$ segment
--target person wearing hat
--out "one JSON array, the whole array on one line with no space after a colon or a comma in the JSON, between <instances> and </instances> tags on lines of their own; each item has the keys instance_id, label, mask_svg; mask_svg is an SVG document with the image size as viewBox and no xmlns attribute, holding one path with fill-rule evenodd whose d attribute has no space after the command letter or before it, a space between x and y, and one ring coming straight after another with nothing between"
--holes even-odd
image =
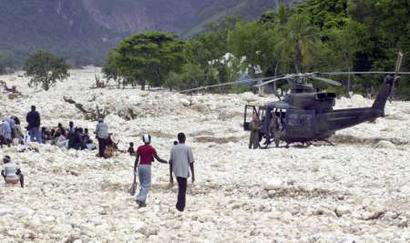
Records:
<instances>
[{"instance_id":1,"label":"person wearing hat","mask_svg":"<svg viewBox=\"0 0 410 243\"><path fill-rule=\"evenodd\" d=\"M104 153L106 146L106 141L108 138L109 137L108 128L107 124L105 124L103 118L99 118L98 121L98 123L96 127L96 137L98 141L99 145L99 151L98 156L101 157L105 157L104 154Z\"/></svg>"},{"instance_id":2,"label":"person wearing hat","mask_svg":"<svg viewBox=\"0 0 410 243\"><path fill-rule=\"evenodd\" d=\"M16 164L12 162L10 156L7 155L3 158L4 168L1 172L1 176L2 175L4 179L6 184L17 184L19 181L22 188L24 187L24 177L19 168L17 168Z\"/></svg>"},{"instance_id":3,"label":"person wearing hat","mask_svg":"<svg viewBox=\"0 0 410 243\"><path fill-rule=\"evenodd\" d=\"M160 158L157 154L155 148L150 145L151 141L151 136L147 134L143 134L143 143L145 144L138 147L136 153L136 158L134 166L134 174L136 174L138 169L138 176L140 184L140 191L136 197L136 201L139 206L142 207L146 206L146 200L149 190L151 186L151 165L154 160L154 158L158 161L162 163L167 163L167 161ZM134 184L135 182L135 176L134 178Z\"/></svg>"}]
</instances>

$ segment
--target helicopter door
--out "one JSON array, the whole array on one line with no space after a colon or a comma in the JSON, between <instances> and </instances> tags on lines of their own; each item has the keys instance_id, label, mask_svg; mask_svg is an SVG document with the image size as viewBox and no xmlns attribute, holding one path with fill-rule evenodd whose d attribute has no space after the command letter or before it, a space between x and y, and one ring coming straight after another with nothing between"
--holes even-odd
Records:
<instances>
[{"instance_id":1,"label":"helicopter door","mask_svg":"<svg viewBox=\"0 0 410 243\"><path fill-rule=\"evenodd\" d=\"M250 131L250 122L252 119L253 114L257 114L258 117L260 117L260 109L258 110L257 111L256 106L252 105L245 105L244 118L244 130L246 131Z\"/></svg>"},{"instance_id":2,"label":"helicopter door","mask_svg":"<svg viewBox=\"0 0 410 243\"><path fill-rule=\"evenodd\" d=\"M314 133L313 121L315 112L312 110L295 110L291 109L293 110L288 110L286 117L286 127L285 125L286 136L290 138L299 138L297 139L309 138L313 137Z\"/></svg>"}]
</instances>

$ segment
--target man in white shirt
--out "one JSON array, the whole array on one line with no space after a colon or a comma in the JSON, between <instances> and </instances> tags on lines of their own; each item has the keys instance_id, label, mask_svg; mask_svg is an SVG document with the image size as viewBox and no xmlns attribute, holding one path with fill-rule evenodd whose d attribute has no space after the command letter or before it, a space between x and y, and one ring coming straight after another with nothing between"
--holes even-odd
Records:
<instances>
[{"instance_id":1,"label":"man in white shirt","mask_svg":"<svg viewBox=\"0 0 410 243\"><path fill-rule=\"evenodd\" d=\"M173 172L177 179L178 185L178 198L176 206L177 210L184 211L185 205L186 188L187 184L187 179L190 175L190 169L192 174L192 184L195 180L194 165L194 160L192 151L191 147L185 144L186 137L184 133L178 133L178 144L174 146L171 151L170 162L171 167ZM170 182L172 185L173 181L172 175L170 178Z\"/></svg>"},{"instance_id":2,"label":"man in white shirt","mask_svg":"<svg viewBox=\"0 0 410 243\"><path fill-rule=\"evenodd\" d=\"M99 154L98 152L99 157L105 158L104 154L107 144L107 140L109 136L107 123L106 125L104 122L104 120L103 118L99 118L98 121L96 128L96 138L98 139L99 145Z\"/></svg>"}]
</instances>

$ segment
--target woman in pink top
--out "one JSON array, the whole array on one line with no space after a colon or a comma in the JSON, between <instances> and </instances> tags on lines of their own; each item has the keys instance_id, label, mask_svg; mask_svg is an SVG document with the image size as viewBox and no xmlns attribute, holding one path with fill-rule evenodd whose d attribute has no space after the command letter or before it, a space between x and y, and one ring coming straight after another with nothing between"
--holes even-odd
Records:
<instances>
[{"instance_id":1,"label":"woman in pink top","mask_svg":"<svg viewBox=\"0 0 410 243\"><path fill-rule=\"evenodd\" d=\"M150 144L151 138L148 134L144 134L143 139L144 145L138 146L136 153L136 160L134 166L134 173L136 173L138 167L138 176L140 183L140 191L136 197L136 201L140 207L146 206L146 200L149 190L151 186L151 164L154 160L154 157L158 161L162 163L166 163L168 162L158 157L156 150Z\"/></svg>"}]
</instances>

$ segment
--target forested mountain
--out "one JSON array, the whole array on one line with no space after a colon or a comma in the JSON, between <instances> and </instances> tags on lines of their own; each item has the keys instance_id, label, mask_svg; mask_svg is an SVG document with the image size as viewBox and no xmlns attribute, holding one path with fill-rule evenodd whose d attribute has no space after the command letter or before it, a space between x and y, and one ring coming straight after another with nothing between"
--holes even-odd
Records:
<instances>
[{"instance_id":1,"label":"forested mountain","mask_svg":"<svg viewBox=\"0 0 410 243\"><path fill-rule=\"evenodd\" d=\"M215 21L226 15L240 15L246 18L255 18L268 9L275 9L280 2L291 3L295 0L179 0L175 1L165 0L31 0L27 1L5 0L0 0L0 65L12 65L19 66L24 61L28 54L38 49L47 49L68 59L70 63L77 65L94 64L101 64L108 50L129 34L146 30L158 30L172 32L177 32L184 36L191 35L200 31L211 21Z\"/></svg>"}]
</instances>

